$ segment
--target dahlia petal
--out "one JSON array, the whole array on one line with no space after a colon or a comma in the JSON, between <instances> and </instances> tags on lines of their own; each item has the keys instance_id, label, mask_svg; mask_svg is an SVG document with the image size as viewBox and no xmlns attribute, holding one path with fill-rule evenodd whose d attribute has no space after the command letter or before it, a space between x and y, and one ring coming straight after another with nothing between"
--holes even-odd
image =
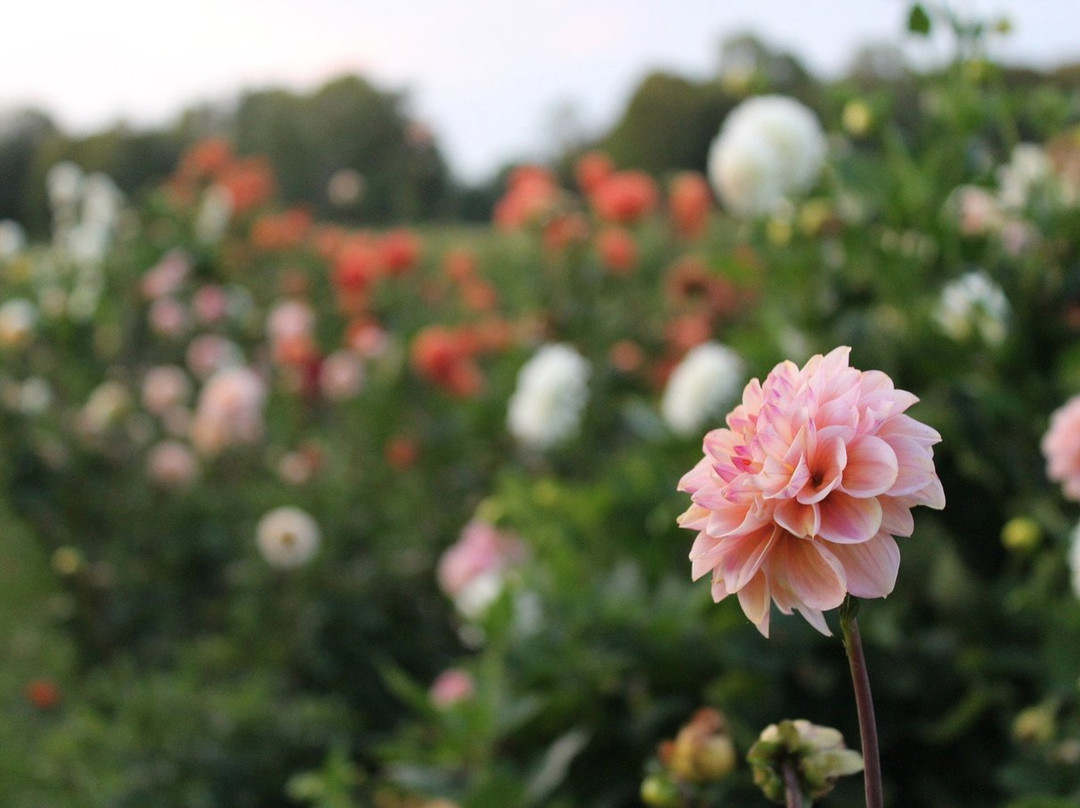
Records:
<instances>
[{"instance_id":1,"label":"dahlia petal","mask_svg":"<svg viewBox=\"0 0 1080 808\"><path fill-rule=\"evenodd\" d=\"M798 611L810 625L825 636L832 636L832 632L825 620L823 611L806 607L800 607Z\"/></svg>"},{"instance_id":2,"label":"dahlia petal","mask_svg":"<svg viewBox=\"0 0 1080 808\"><path fill-rule=\"evenodd\" d=\"M769 620L771 603L769 586L765 575L759 572L737 591L740 605L747 617L758 629L761 634L767 638L769 634Z\"/></svg>"},{"instance_id":3,"label":"dahlia petal","mask_svg":"<svg viewBox=\"0 0 1080 808\"><path fill-rule=\"evenodd\" d=\"M868 598L885 597L892 591L896 580L900 558L899 548L893 537L884 532L880 532L870 540L859 544L833 545L828 548L844 567L848 592L857 597Z\"/></svg>"},{"instance_id":4,"label":"dahlia petal","mask_svg":"<svg viewBox=\"0 0 1080 808\"><path fill-rule=\"evenodd\" d=\"M818 535L821 525L820 509L818 505L813 503L803 503L798 500L793 499L778 502L773 513L773 517L780 526L795 536L809 538Z\"/></svg>"},{"instance_id":5,"label":"dahlia petal","mask_svg":"<svg viewBox=\"0 0 1080 808\"><path fill-rule=\"evenodd\" d=\"M843 471L841 490L850 495L859 498L873 497L885 493L895 484L899 471L898 460L896 454L887 442L872 435L862 435L847 445L847 464Z\"/></svg>"},{"instance_id":6,"label":"dahlia petal","mask_svg":"<svg viewBox=\"0 0 1080 808\"><path fill-rule=\"evenodd\" d=\"M841 543L855 543L867 541L877 533L880 528L882 520L882 508L877 498L856 498L839 491L833 491L827 499L819 504L821 523L818 535L827 541Z\"/></svg>"},{"instance_id":7,"label":"dahlia petal","mask_svg":"<svg viewBox=\"0 0 1080 808\"><path fill-rule=\"evenodd\" d=\"M726 587L724 581L720 578L714 577L711 586L711 595L714 602L719 603L729 595L731 594Z\"/></svg>"},{"instance_id":8,"label":"dahlia petal","mask_svg":"<svg viewBox=\"0 0 1080 808\"><path fill-rule=\"evenodd\" d=\"M820 502L834 489L839 486L844 476L846 467L849 462L845 442L842 436L845 431L843 427L829 427L819 432L816 446L809 464L812 470L812 478L798 494L798 500L805 504Z\"/></svg>"},{"instance_id":9,"label":"dahlia petal","mask_svg":"<svg viewBox=\"0 0 1080 808\"><path fill-rule=\"evenodd\" d=\"M792 598L791 606L800 609L804 607L823 610L838 607L847 593L844 568L836 557L818 541L786 536L783 540L777 542L769 558L769 574Z\"/></svg>"},{"instance_id":10,"label":"dahlia petal","mask_svg":"<svg viewBox=\"0 0 1080 808\"><path fill-rule=\"evenodd\" d=\"M715 568L718 560L723 555L724 547L724 541L701 531L696 538L690 552L689 557L692 563L692 580L696 581Z\"/></svg>"},{"instance_id":11,"label":"dahlia petal","mask_svg":"<svg viewBox=\"0 0 1080 808\"><path fill-rule=\"evenodd\" d=\"M926 487L917 492L917 504L924 505L933 509L942 510L945 506L945 497L942 485L939 479L935 473Z\"/></svg>"},{"instance_id":12,"label":"dahlia petal","mask_svg":"<svg viewBox=\"0 0 1080 808\"><path fill-rule=\"evenodd\" d=\"M914 531L914 518L911 512L911 506L917 503L907 503L901 498L896 498L889 496L882 496L877 499L882 507L882 522L880 530L894 536L910 536Z\"/></svg>"},{"instance_id":13,"label":"dahlia petal","mask_svg":"<svg viewBox=\"0 0 1080 808\"><path fill-rule=\"evenodd\" d=\"M932 450L911 438L901 437L890 437L888 442L895 453L899 466L897 477L893 485L888 491L888 495L897 496L917 492L930 485L935 476Z\"/></svg>"},{"instance_id":14,"label":"dahlia petal","mask_svg":"<svg viewBox=\"0 0 1080 808\"><path fill-rule=\"evenodd\" d=\"M731 592L740 590L757 574L772 548L780 531L770 525L748 534L736 537L729 537L725 543L725 550L722 558L717 567Z\"/></svg>"},{"instance_id":15,"label":"dahlia petal","mask_svg":"<svg viewBox=\"0 0 1080 808\"><path fill-rule=\"evenodd\" d=\"M875 433L880 437L887 439L891 437L905 437L910 438L926 445L934 445L942 440L940 433L928 425L924 424L905 414L901 414L888 418Z\"/></svg>"},{"instance_id":16,"label":"dahlia petal","mask_svg":"<svg viewBox=\"0 0 1080 808\"><path fill-rule=\"evenodd\" d=\"M711 482L711 465L707 457L704 457L697 462L693 468L681 477L677 487L678 491L694 494L697 491Z\"/></svg>"}]
</instances>

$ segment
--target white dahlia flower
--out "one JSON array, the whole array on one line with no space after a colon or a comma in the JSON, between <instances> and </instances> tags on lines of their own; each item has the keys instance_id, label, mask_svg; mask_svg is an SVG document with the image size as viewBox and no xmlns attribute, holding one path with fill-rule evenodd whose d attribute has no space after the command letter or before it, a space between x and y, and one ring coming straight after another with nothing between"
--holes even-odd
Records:
<instances>
[{"instance_id":1,"label":"white dahlia flower","mask_svg":"<svg viewBox=\"0 0 1080 808\"><path fill-rule=\"evenodd\" d=\"M564 344L550 344L541 347L533 357L522 367L518 375L516 388L509 402L508 425L510 432L525 446L538 449L546 449L570 437L578 430L588 393L587 382L590 371L589 363L574 348Z\"/></svg>"},{"instance_id":2,"label":"white dahlia flower","mask_svg":"<svg viewBox=\"0 0 1080 808\"><path fill-rule=\"evenodd\" d=\"M944 286L934 314L937 323L946 334L958 342L962 342L976 336L990 346L999 346L1005 340L1010 313L1010 306L1004 291L982 271L971 271Z\"/></svg>"},{"instance_id":3,"label":"white dahlia flower","mask_svg":"<svg viewBox=\"0 0 1080 808\"><path fill-rule=\"evenodd\" d=\"M273 567L285 569L301 566L311 558L317 550L320 542L321 535L319 527L314 518L305 511L293 506L284 506L272 510L263 515L256 528L256 539L258 550L266 562Z\"/></svg>"},{"instance_id":4,"label":"white dahlia flower","mask_svg":"<svg viewBox=\"0 0 1080 808\"><path fill-rule=\"evenodd\" d=\"M715 189L728 210L742 216L775 212L790 197L807 191L817 180L825 161L827 147L824 133L815 113L799 102L786 96L766 95L747 99L729 114L711 147L708 158L708 174Z\"/></svg>"},{"instance_id":5,"label":"white dahlia flower","mask_svg":"<svg viewBox=\"0 0 1080 808\"><path fill-rule=\"evenodd\" d=\"M668 426L678 435L686 437L699 433L709 420L725 409L740 396L745 379L745 368L741 357L733 350L715 341L709 341L695 347L688 352L670 376L661 401L661 414Z\"/></svg>"}]
</instances>

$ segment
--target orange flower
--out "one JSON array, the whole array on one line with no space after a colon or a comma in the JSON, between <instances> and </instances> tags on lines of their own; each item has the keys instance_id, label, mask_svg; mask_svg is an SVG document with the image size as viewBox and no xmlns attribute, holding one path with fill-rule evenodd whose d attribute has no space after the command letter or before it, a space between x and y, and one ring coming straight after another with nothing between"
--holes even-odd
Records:
<instances>
[{"instance_id":1,"label":"orange flower","mask_svg":"<svg viewBox=\"0 0 1080 808\"><path fill-rule=\"evenodd\" d=\"M231 145L225 138L217 137L212 137L197 141L181 158L178 170L179 175L188 179L204 179L216 176L233 160L233 153Z\"/></svg>"},{"instance_id":2,"label":"orange flower","mask_svg":"<svg viewBox=\"0 0 1080 808\"><path fill-rule=\"evenodd\" d=\"M605 221L622 224L634 224L651 214L657 206L659 195L655 182L649 175L641 171L631 170L611 174L597 186L590 196L592 207L597 216Z\"/></svg>"},{"instance_id":3,"label":"orange flower","mask_svg":"<svg viewBox=\"0 0 1080 808\"><path fill-rule=\"evenodd\" d=\"M311 214L297 207L278 214L266 214L258 218L253 225L251 233L251 242L256 248L266 251L282 251L295 248L304 241L312 222Z\"/></svg>"},{"instance_id":4,"label":"orange flower","mask_svg":"<svg viewBox=\"0 0 1080 808\"><path fill-rule=\"evenodd\" d=\"M268 161L262 157L252 157L235 161L224 167L217 180L228 192L233 208L234 213L239 214L259 206L268 201L274 192L275 181L272 169Z\"/></svg>"},{"instance_id":5,"label":"orange flower","mask_svg":"<svg viewBox=\"0 0 1080 808\"><path fill-rule=\"evenodd\" d=\"M589 233L589 225L584 216L579 213L556 214L545 226L543 236L545 247L552 252L558 252L574 244L579 244L587 240Z\"/></svg>"},{"instance_id":6,"label":"orange flower","mask_svg":"<svg viewBox=\"0 0 1080 808\"><path fill-rule=\"evenodd\" d=\"M477 261L475 255L466 248L454 248L446 252L443 258L442 265L443 270L447 277L456 282L461 283L475 275L477 268Z\"/></svg>"},{"instance_id":7,"label":"orange flower","mask_svg":"<svg viewBox=\"0 0 1080 808\"><path fill-rule=\"evenodd\" d=\"M471 335L441 326L428 326L413 339L410 356L413 367L420 375L456 396L467 397L478 393L483 385L483 377L472 356L473 348Z\"/></svg>"},{"instance_id":8,"label":"orange flower","mask_svg":"<svg viewBox=\"0 0 1080 808\"><path fill-rule=\"evenodd\" d=\"M475 311L488 311L494 308L498 302L498 295L495 287L482 279L476 278L462 284L460 288L462 301L466 307Z\"/></svg>"},{"instance_id":9,"label":"orange flower","mask_svg":"<svg viewBox=\"0 0 1080 808\"><path fill-rule=\"evenodd\" d=\"M507 192L496 204L494 212L494 222L500 229L515 229L537 222L553 211L557 204L560 192L554 177L548 170L540 166L527 165L516 168L510 176Z\"/></svg>"},{"instance_id":10,"label":"orange flower","mask_svg":"<svg viewBox=\"0 0 1080 808\"><path fill-rule=\"evenodd\" d=\"M639 369L643 363L644 357L642 349L636 342L629 340L620 340L611 346L608 356L610 364L617 370L624 373L631 373Z\"/></svg>"}]
</instances>

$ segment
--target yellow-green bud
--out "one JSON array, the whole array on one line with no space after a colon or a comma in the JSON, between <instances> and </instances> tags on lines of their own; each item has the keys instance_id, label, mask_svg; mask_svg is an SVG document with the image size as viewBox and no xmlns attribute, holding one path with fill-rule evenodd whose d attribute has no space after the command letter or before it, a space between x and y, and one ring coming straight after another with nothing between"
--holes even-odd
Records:
<instances>
[{"instance_id":1,"label":"yellow-green bud","mask_svg":"<svg viewBox=\"0 0 1080 808\"><path fill-rule=\"evenodd\" d=\"M681 805L681 798L677 784L665 775L655 774L646 777L641 784L640 797L645 804L654 808L676 808Z\"/></svg>"},{"instance_id":2,"label":"yellow-green bud","mask_svg":"<svg viewBox=\"0 0 1080 808\"><path fill-rule=\"evenodd\" d=\"M746 756L753 769L754 781L768 798L779 803L785 802L784 768L788 767L794 770L803 799L816 800L830 792L839 777L863 770L862 755L845 747L841 733L834 729L815 725L802 719L784 721L767 727Z\"/></svg>"},{"instance_id":3,"label":"yellow-green bud","mask_svg":"<svg viewBox=\"0 0 1080 808\"><path fill-rule=\"evenodd\" d=\"M1009 550L1019 552L1028 552L1036 548L1041 540L1041 531L1037 522L1029 517L1015 517L1007 522L1003 527L1001 533L1002 544Z\"/></svg>"}]
</instances>

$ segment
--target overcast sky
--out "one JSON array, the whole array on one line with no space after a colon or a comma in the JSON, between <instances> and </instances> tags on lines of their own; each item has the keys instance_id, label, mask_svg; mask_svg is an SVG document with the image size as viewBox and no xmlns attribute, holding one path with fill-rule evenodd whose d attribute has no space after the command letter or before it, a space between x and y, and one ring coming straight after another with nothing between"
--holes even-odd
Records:
<instances>
[{"instance_id":1,"label":"overcast sky","mask_svg":"<svg viewBox=\"0 0 1080 808\"><path fill-rule=\"evenodd\" d=\"M44 109L72 132L89 131L123 119L140 126L168 123L183 107L200 101L229 99L244 87L278 85L307 90L342 72L360 72L384 89L407 90L412 114L432 127L457 176L478 181L506 160L542 156L551 141L556 108L572 106L588 131L601 131L616 118L639 79L650 69L664 68L697 78L715 72L720 42L733 34L752 31L773 46L794 52L816 73L829 76L843 69L860 43L887 41L900 44L909 3L904 0L676 0L662 4L653 0L389 0L192 0L168 4L131 0L99 0L83 4L70 0L12 1L0 15L0 108L30 104ZM1004 60L1046 66L1080 59L1079 0L957 0L952 8L985 17L1009 16L1014 23L1014 34L997 42L993 52ZM941 45L911 45L913 58L925 58Z\"/></svg>"}]
</instances>

